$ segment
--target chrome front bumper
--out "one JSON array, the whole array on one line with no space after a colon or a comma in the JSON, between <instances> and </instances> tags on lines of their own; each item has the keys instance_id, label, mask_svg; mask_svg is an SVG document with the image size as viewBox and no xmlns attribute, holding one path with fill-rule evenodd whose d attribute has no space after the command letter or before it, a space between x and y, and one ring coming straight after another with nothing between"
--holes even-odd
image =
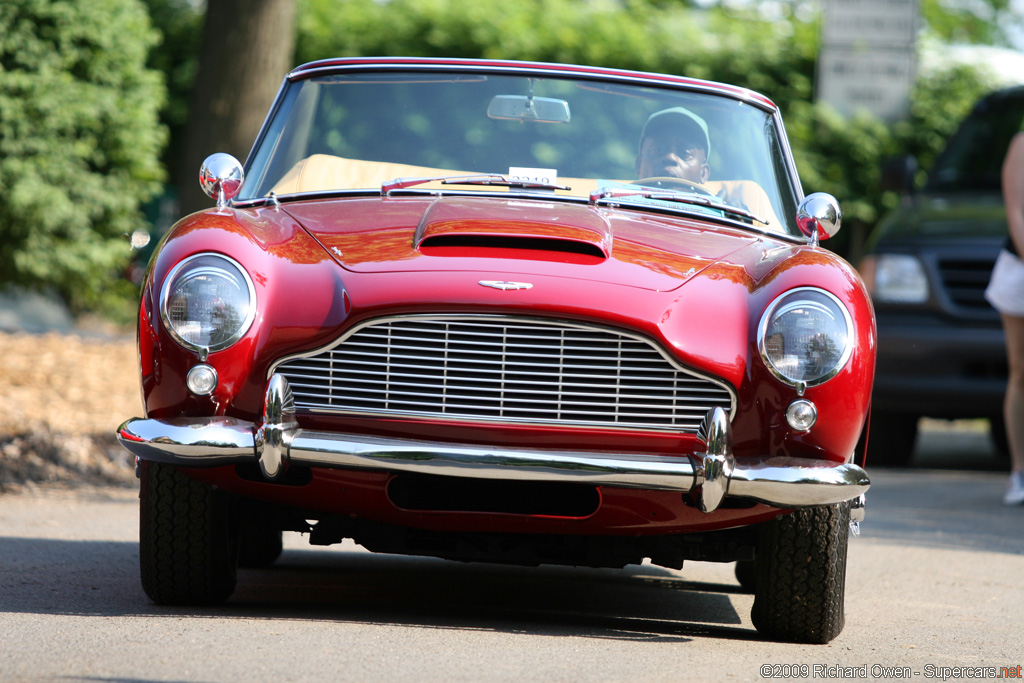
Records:
<instances>
[{"instance_id":1,"label":"chrome front bumper","mask_svg":"<svg viewBox=\"0 0 1024 683\"><path fill-rule=\"evenodd\" d=\"M856 465L791 458L771 458L751 464L737 462L731 451L731 426L724 411L716 408L707 415L699 433L705 452L678 456L633 453L617 454L465 445L342 434L301 429L295 421L291 391L284 377L275 374L268 384L262 425L233 418L130 419L120 426L117 436L121 444L139 458L189 467L258 463L268 481L280 480L290 464L341 469L408 472L472 478L585 483L590 485L692 492L701 511L714 512L726 496L753 499L782 509L826 505L860 498L871 484L865 471Z\"/></svg>"}]
</instances>

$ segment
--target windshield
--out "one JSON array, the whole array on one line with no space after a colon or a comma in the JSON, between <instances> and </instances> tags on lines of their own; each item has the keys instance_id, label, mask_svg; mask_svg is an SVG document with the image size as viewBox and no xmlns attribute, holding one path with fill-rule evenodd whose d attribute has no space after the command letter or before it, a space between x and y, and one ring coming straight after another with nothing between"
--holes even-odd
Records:
<instances>
[{"instance_id":1,"label":"windshield","mask_svg":"<svg viewBox=\"0 0 1024 683\"><path fill-rule=\"evenodd\" d=\"M930 174L926 190L936 192L979 191L1001 192L1001 167L1011 139L1021 130L1024 117L1024 89L995 94L983 100L958 129L948 142L942 154L938 157Z\"/></svg>"},{"instance_id":2,"label":"windshield","mask_svg":"<svg viewBox=\"0 0 1024 683\"><path fill-rule=\"evenodd\" d=\"M592 80L434 71L337 73L288 83L251 159L238 201L308 192L421 190L455 192L520 191L591 199L594 192L605 191L619 205L703 214L756 225L774 232L795 235L795 194L783 145L773 115L755 105L718 94Z\"/></svg>"}]
</instances>

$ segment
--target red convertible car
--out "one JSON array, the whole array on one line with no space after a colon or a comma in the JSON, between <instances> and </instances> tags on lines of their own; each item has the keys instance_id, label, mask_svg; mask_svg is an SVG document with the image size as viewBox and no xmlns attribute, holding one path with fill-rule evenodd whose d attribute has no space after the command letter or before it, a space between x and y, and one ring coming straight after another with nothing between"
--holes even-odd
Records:
<instances>
[{"instance_id":1,"label":"red convertible car","mask_svg":"<svg viewBox=\"0 0 1024 683\"><path fill-rule=\"evenodd\" d=\"M766 638L824 643L842 630L847 536L862 516L868 478L860 464L874 371L876 340L872 307L856 271L817 242L838 230L841 214L832 196L803 194L778 110L769 99L742 88L681 77L556 64L440 59L351 58L312 62L289 72L245 165L221 153L207 159L199 178L217 207L182 218L157 247L143 285L137 335L145 415L122 424L118 440L136 456L141 483L140 572L145 593L160 604L207 604L227 600L236 586L236 567L273 563L282 550L282 531L304 532L315 546L351 539L372 551L502 563L620 567L645 561L677 569L687 560L736 563L737 578L753 594L752 623Z\"/></svg>"}]
</instances>

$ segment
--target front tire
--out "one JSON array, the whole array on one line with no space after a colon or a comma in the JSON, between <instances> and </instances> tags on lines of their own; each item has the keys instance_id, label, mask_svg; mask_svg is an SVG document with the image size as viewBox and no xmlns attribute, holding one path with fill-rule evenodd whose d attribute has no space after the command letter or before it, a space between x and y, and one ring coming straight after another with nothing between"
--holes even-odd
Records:
<instances>
[{"instance_id":1,"label":"front tire","mask_svg":"<svg viewBox=\"0 0 1024 683\"><path fill-rule=\"evenodd\" d=\"M872 410L868 439L867 466L884 467L906 467L910 465L917 442L919 417L915 415Z\"/></svg>"},{"instance_id":2,"label":"front tire","mask_svg":"<svg viewBox=\"0 0 1024 683\"><path fill-rule=\"evenodd\" d=\"M755 593L757 578L757 571L754 560L742 560L737 562L734 570L735 576L741 587L746 593L751 594Z\"/></svg>"},{"instance_id":3,"label":"front tire","mask_svg":"<svg viewBox=\"0 0 1024 683\"><path fill-rule=\"evenodd\" d=\"M271 565L281 556L283 549L283 534L281 530L273 527L256 524L242 525L239 541L239 553L238 566L245 568L263 568Z\"/></svg>"},{"instance_id":4,"label":"front tire","mask_svg":"<svg viewBox=\"0 0 1024 683\"><path fill-rule=\"evenodd\" d=\"M756 566L755 598L751 614L754 625L762 635L781 641L825 644L838 636L844 625L845 580L850 514L849 502L830 506L801 509L764 524L759 533Z\"/></svg>"},{"instance_id":5,"label":"front tire","mask_svg":"<svg viewBox=\"0 0 1024 683\"><path fill-rule=\"evenodd\" d=\"M1005 418L1001 415L997 415L989 418L989 427L990 435L994 445L996 453L1000 458L1009 458L1011 451Z\"/></svg>"},{"instance_id":6,"label":"front tire","mask_svg":"<svg viewBox=\"0 0 1024 683\"><path fill-rule=\"evenodd\" d=\"M235 590L238 542L231 516L228 494L221 490L192 480L170 465L142 460L140 471L140 566L143 589L153 602L164 605L209 605L224 602Z\"/></svg>"}]
</instances>

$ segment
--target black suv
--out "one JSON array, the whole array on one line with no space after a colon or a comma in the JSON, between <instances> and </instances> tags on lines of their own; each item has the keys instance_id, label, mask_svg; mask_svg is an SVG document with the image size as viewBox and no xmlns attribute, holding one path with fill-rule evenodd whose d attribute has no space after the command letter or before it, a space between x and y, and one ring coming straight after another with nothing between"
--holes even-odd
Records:
<instances>
[{"instance_id":1,"label":"black suv","mask_svg":"<svg viewBox=\"0 0 1024 683\"><path fill-rule=\"evenodd\" d=\"M1006 440L1002 409L1007 373L1004 338L998 313L985 301L984 294L995 260L1009 233L1001 193L1001 166L1011 139L1021 128L1024 111L1024 86L995 92L983 98L959 127L937 159L921 192L906 194L902 206L886 217L872 233L861 269L873 297L878 326L878 361L872 407L869 465L903 465L909 462L915 444L918 418L989 418L995 442L1004 453ZM900 183L907 187L914 164L907 164L888 183L890 190Z\"/></svg>"}]
</instances>

